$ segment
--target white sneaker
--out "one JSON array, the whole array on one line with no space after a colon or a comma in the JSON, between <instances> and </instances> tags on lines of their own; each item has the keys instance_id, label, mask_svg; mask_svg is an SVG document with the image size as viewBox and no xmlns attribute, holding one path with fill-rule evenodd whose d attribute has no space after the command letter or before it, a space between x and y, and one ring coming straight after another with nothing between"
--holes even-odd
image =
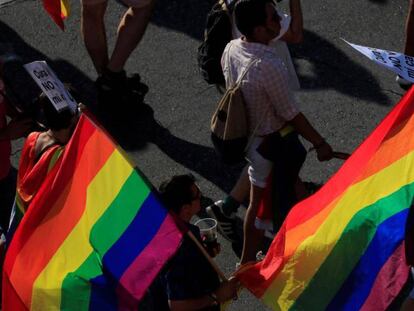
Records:
<instances>
[{"instance_id":1,"label":"white sneaker","mask_svg":"<svg viewBox=\"0 0 414 311\"><path fill-rule=\"evenodd\" d=\"M209 206L206 209L207 214L211 217L217 220L218 230L224 238L231 242L235 242L239 240L239 238L235 230L236 221L236 217L234 213L230 216L226 216L222 210L222 206L224 202L220 200Z\"/></svg>"}]
</instances>

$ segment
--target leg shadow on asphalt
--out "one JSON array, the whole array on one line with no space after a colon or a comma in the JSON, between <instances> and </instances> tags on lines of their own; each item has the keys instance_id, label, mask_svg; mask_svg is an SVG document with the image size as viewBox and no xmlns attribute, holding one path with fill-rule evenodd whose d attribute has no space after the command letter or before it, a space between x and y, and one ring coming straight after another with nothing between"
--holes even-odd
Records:
<instances>
[{"instance_id":1,"label":"leg shadow on asphalt","mask_svg":"<svg viewBox=\"0 0 414 311\"><path fill-rule=\"evenodd\" d=\"M369 101L381 105L389 105L393 102L383 91L375 77L365 68L353 61L343 52L330 42L311 31L305 29L304 36L304 40L301 44L293 45L289 47L297 69L302 89L309 91L316 91L332 89L349 96ZM200 1L186 0L158 0L151 23L181 32L201 41L203 36L206 17L211 8L215 0ZM358 53L353 51L351 47L347 47L345 42L341 42L345 49L349 49L349 53ZM383 4L388 0L368 0L379 4ZM307 68L302 70L302 68L310 66L310 70ZM310 73L304 75L305 70Z\"/></svg>"},{"instance_id":2,"label":"leg shadow on asphalt","mask_svg":"<svg viewBox=\"0 0 414 311\"><path fill-rule=\"evenodd\" d=\"M43 60L47 61L49 65L57 74L62 81L70 83L82 95L81 99L86 103L96 102L96 95L93 82L77 68L68 62L60 59L52 60L33 47L29 45L11 28L6 24L0 21L0 58L7 62L4 68L4 77L8 86L8 91L21 105L25 109L29 109L33 98L39 94L40 90L35 83L21 65L38 60Z\"/></svg>"},{"instance_id":3,"label":"leg shadow on asphalt","mask_svg":"<svg viewBox=\"0 0 414 311\"><path fill-rule=\"evenodd\" d=\"M184 33L197 40L201 40L203 37L205 22L208 13L215 2L215 0L205 0L201 1L189 0L158 0L151 21L151 22L159 26L178 31Z\"/></svg>"},{"instance_id":4,"label":"leg shadow on asphalt","mask_svg":"<svg viewBox=\"0 0 414 311\"><path fill-rule=\"evenodd\" d=\"M389 0L368 0L371 2L381 5L385 5L388 1Z\"/></svg>"},{"instance_id":5,"label":"leg shadow on asphalt","mask_svg":"<svg viewBox=\"0 0 414 311\"><path fill-rule=\"evenodd\" d=\"M0 21L0 57L7 58L17 54L19 61L10 61L5 68L5 77L10 87L10 92L15 95L17 101L21 103L24 108L29 108L33 98L39 94L40 90L21 65L36 60L45 60L63 82L71 83L81 95L81 100L98 116L102 123L121 146L128 151L138 151L144 148L148 142L156 145L168 156L174 161L199 174L228 193L237 179L242 168L243 164L233 167L225 166L217 157L213 148L192 143L173 135L154 118L154 112L148 104L141 104L133 114L128 111L115 118L111 115L99 113L96 106L97 98L94 83L81 71L75 66L64 60L52 60L27 43L10 27Z\"/></svg>"},{"instance_id":6,"label":"leg shadow on asphalt","mask_svg":"<svg viewBox=\"0 0 414 311\"><path fill-rule=\"evenodd\" d=\"M101 113L98 108L97 99L94 83L81 71L77 67L62 59L54 60L50 59L39 51L26 43L16 32L0 21L0 58L13 59L9 61L5 67L5 78L9 87L8 92L12 93L15 100L20 103L23 109L29 109L33 99L41 91L21 65L37 60L46 60L62 81L72 84L81 95L81 99L99 119L102 124L119 144L123 148L128 151L138 152L146 147L149 142L153 144L174 161L197 173L217 186L228 194L236 181L245 163L234 166L228 166L222 163L215 153L214 149L209 147L192 143L171 134L169 130L160 124L154 117L154 111L150 106L144 103L140 104L134 112L116 113L116 117L109 113ZM203 197L202 206L212 205L213 200ZM233 245L236 255L240 253L242 245L237 243ZM242 220L238 220L238 230L242 230ZM200 217L207 217L202 211Z\"/></svg>"},{"instance_id":7,"label":"leg shadow on asphalt","mask_svg":"<svg viewBox=\"0 0 414 311\"><path fill-rule=\"evenodd\" d=\"M289 47L298 73L301 88L308 91L318 91L328 89L332 89L346 95L360 99L366 100L381 105L390 105L392 101L388 97L381 89L379 84L375 77L366 69L353 61L343 52L330 42L313 32L306 30L304 33L304 39L303 43ZM348 47L345 42L341 42L345 49L349 49L349 53L358 53L352 47ZM311 66L309 74L303 74L305 66Z\"/></svg>"},{"instance_id":8,"label":"leg shadow on asphalt","mask_svg":"<svg viewBox=\"0 0 414 311\"><path fill-rule=\"evenodd\" d=\"M104 125L122 147L128 151L138 152L146 147L147 143L151 143L155 145L166 155L174 161L191 170L194 171L226 192L229 192L236 181L244 164L230 166L223 164L217 156L213 148L189 142L171 134L169 130L161 125L154 117L154 111L148 104L141 104L135 113L131 114L124 114L116 119L109 115L102 115L101 119Z\"/></svg>"}]
</instances>

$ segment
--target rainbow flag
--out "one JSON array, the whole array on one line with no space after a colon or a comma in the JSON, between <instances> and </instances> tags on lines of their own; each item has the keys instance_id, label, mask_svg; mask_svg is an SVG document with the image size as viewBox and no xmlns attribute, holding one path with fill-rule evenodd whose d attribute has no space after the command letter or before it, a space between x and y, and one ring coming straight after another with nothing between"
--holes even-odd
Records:
<instances>
[{"instance_id":1,"label":"rainbow flag","mask_svg":"<svg viewBox=\"0 0 414 311\"><path fill-rule=\"evenodd\" d=\"M241 268L239 277L243 285L274 310L385 310L401 290L409 275L409 271L404 259L404 235L408 212L413 201L414 191L414 88L412 88L399 103L354 153L334 176L314 195L299 203L292 209L274 240L265 258L262 262Z\"/></svg>"},{"instance_id":2,"label":"rainbow flag","mask_svg":"<svg viewBox=\"0 0 414 311\"><path fill-rule=\"evenodd\" d=\"M177 251L183 236L172 217L161 205L146 183L125 157L122 150L98 127L83 114L71 139L58 161L48 175L16 231L6 255L3 276L3 311L33 310L95 310L136 309L139 301L144 295L147 289L166 262Z\"/></svg>"},{"instance_id":3,"label":"rainbow flag","mask_svg":"<svg viewBox=\"0 0 414 311\"><path fill-rule=\"evenodd\" d=\"M67 0L43 0L43 6L44 8L51 17L56 24L63 30L64 30L64 20L69 16L70 12L70 8L69 1Z\"/></svg>"}]
</instances>

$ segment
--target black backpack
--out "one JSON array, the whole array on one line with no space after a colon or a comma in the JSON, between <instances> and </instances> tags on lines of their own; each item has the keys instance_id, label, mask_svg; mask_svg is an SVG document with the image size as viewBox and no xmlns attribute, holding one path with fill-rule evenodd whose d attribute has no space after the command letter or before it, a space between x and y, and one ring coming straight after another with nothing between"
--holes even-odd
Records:
<instances>
[{"instance_id":1,"label":"black backpack","mask_svg":"<svg viewBox=\"0 0 414 311\"><path fill-rule=\"evenodd\" d=\"M199 68L204 79L210 84L224 85L225 81L221 66L221 56L226 46L232 39L231 9L236 1L233 1L230 6L226 5L225 0L219 0L212 8L207 17L204 39L198 49L198 53L197 57Z\"/></svg>"}]
</instances>

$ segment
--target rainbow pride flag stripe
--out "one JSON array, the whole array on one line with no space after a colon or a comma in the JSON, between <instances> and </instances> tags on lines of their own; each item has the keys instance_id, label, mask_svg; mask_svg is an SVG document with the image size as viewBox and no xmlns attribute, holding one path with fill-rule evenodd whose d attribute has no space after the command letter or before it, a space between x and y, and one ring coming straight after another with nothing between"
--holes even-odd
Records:
<instances>
[{"instance_id":1,"label":"rainbow pride flag stripe","mask_svg":"<svg viewBox=\"0 0 414 311\"><path fill-rule=\"evenodd\" d=\"M102 310L135 309L146 290L169 258L177 251L183 236L172 217L161 205L147 184L108 136L87 117L83 115L69 143L48 176L19 225L6 255L3 277L3 310Z\"/></svg>"},{"instance_id":2,"label":"rainbow pride flag stripe","mask_svg":"<svg viewBox=\"0 0 414 311\"><path fill-rule=\"evenodd\" d=\"M404 256L404 241L405 225L414 194L414 89L411 89L400 102L362 144L332 178L314 195L298 204L292 209L274 240L264 261L244 268L238 275L243 284L273 310L385 310L400 291L407 279L409 272Z\"/></svg>"},{"instance_id":3,"label":"rainbow pride flag stripe","mask_svg":"<svg viewBox=\"0 0 414 311\"><path fill-rule=\"evenodd\" d=\"M57 25L63 30L64 30L64 20L69 16L70 12L70 5L68 0L43 0L43 6L46 11Z\"/></svg>"}]
</instances>

